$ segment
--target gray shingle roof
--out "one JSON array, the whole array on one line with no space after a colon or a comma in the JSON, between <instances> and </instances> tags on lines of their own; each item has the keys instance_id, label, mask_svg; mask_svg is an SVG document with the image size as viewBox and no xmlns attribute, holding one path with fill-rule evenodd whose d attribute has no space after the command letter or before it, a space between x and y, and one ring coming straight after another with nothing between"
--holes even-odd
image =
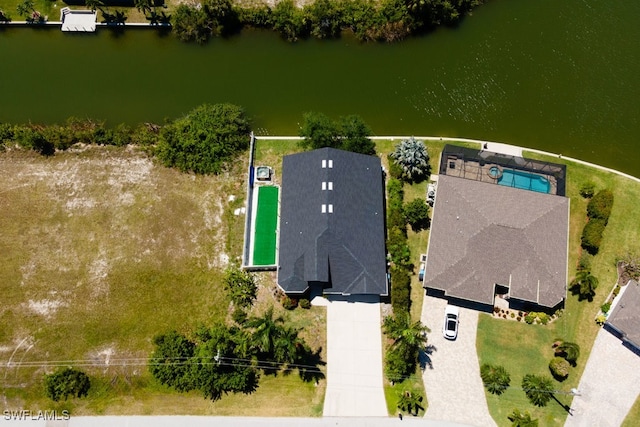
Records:
<instances>
[{"instance_id":1,"label":"gray shingle roof","mask_svg":"<svg viewBox=\"0 0 640 427\"><path fill-rule=\"evenodd\" d=\"M634 280L630 280L626 286L623 294L615 307L608 317L607 323L611 325L621 333L623 334L623 338L633 343L638 348L640 348L640 284Z\"/></svg>"},{"instance_id":2,"label":"gray shingle roof","mask_svg":"<svg viewBox=\"0 0 640 427\"><path fill-rule=\"evenodd\" d=\"M511 297L549 307L553 307L565 298L566 287L569 200L563 197L544 194L444 175L439 175L425 272L424 287L445 290L446 295L493 305L494 284L509 285Z\"/></svg>"},{"instance_id":3,"label":"gray shingle roof","mask_svg":"<svg viewBox=\"0 0 640 427\"><path fill-rule=\"evenodd\" d=\"M381 163L378 157L359 154L328 148L285 156L283 160L281 207L279 238L278 284L287 292L300 293L306 290L310 282L322 282L326 293L387 295L384 219L384 196Z\"/></svg>"}]
</instances>

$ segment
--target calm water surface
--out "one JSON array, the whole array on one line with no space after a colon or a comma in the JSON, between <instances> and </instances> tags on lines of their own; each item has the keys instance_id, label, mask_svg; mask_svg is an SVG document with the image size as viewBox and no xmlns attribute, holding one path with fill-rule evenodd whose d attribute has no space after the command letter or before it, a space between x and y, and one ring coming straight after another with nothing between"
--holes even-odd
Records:
<instances>
[{"instance_id":1,"label":"calm water surface","mask_svg":"<svg viewBox=\"0 0 640 427\"><path fill-rule=\"evenodd\" d=\"M457 29L448 29L398 44L361 44L348 38L331 42L307 41L290 45L269 32L249 32L229 40L215 40L205 46L188 45L150 31L132 30L121 36L104 29L93 35L68 35L56 30L0 29L0 121L62 122L70 115L105 118L109 123L155 121L176 117L203 102L234 102L246 108L260 134L296 134L303 111L322 111L334 116L359 113L378 134L425 134L497 140L561 153L608 166L639 176L640 56L640 1L578 0L494 0L480 8Z\"/></svg>"}]
</instances>

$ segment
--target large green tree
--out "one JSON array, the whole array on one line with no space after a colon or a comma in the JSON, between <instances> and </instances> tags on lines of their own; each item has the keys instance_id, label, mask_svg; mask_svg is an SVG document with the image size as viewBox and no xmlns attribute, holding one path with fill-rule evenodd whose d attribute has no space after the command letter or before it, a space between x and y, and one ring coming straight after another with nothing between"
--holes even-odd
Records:
<instances>
[{"instance_id":1,"label":"large green tree","mask_svg":"<svg viewBox=\"0 0 640 427\"><path fill-rule=\"evenodd\" d=\"M424 199L418 198L406 203L403 209L406 220L414 232L418 232L422 230L430 228L429 208Z\"/></svg>"},{"instance_id":2,"label":"large green tree","mask_svg":"<svg viewBox=\"0 0 640 427\"><path fill-rule=\"evenodd\" d=\"M522 383L522 387L529 400L534 406L545 407L552 397L554 392L552 379L548 376L528 374L523 377Z\"/></svg>"},{"instance_id":3,"label":"large green tree","mask_svg":"<svg viewBox=\"0 0 640 427\"><path fill-rule=\"evenodd\" d=\"M255 299L257 294L257 286L254 275L247 271L242 270L236 267L231 267L226 270L223 281L225 289L226 289L235 305L245 308L250 307Z\"/></svg>"},{"instance_id":4,"label":"large green tree","mask_svg":"<svg viewBox=\"0 0 640 427\"><path fill-rule=\"evenodd\" d=\"M195 109L184 117L164 127L161 133L161 138L156 151L156 155L166 166L175 167L181 170L203 174L217 174L222 172L233 159L242 151L246 150L249 144L249 123L243 111L240 107L230 104L217 104L213 105L205 104Z\"/></svg>"},{"instance_id":5,"label":"large green tree","mask_svg":"<svg viewBox=\"0 0 640 427\"><path fill-rule=\"evenodd\" d=\"M186 336L175 331L170 331L168 333L156 336L153 340L155 347L149 362L149 369L151 373L160 383L174 388L180 391L186 391L194 388L190 365L195 352L195 343L188 339Z\"/></svg>"},{"instance_id":6,"label":"large green tree","mask_svg":"<svg viewBox=\"0 0 640 427\"><path fill-rule=\"evenodd\" d=\"M368 137L373 133L369 127L359 115L349 115L349 116L341 117L338 123L338 128L340 133L341 147L344 150L369 155L375 155L375 143Z\"/></svg>"},{"instance_id":7,"label":"large green tree","mask_svg":"<svg viewBox=\"0 0 640 427\"><path fill-rule=\"evenodd\" d=\"M324 114L315 112L308 112L303 115L303 123L300 129L300 136L304 138L300 141L300 145L306 149L316 149L326 147L337 148L341 148L341 142L339 138L339 131L338 127L329 117Z\"/></svg>"},{"instance_id":8,"label":"large green tree","mask_svg":"<svg viewBox=\"0 0 640 427\"><path fill-rule=\"evenodd\" d=\"M70 368L65 368L56 371L52 374L45 376L45 388L47 396L53 400L58 401L62 398L65 400L70 396L79 398L87 395L91 385L90 380L86 373L76 369Z\"/></svg>"}]
</instances>

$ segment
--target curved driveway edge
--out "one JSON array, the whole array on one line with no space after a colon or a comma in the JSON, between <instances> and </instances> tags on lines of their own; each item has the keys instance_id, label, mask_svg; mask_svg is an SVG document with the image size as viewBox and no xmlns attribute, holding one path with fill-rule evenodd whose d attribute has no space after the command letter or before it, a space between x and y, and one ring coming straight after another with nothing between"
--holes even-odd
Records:
<instances>
[{"instance_id":1,"label":"curved driveway edge","mask_svg":"<svg viewBox=\"0 0 640 427\"><path fill-rule=\"evenodd\" d=\"M572 407L573 416L567 416L565 427L590 426L606 427L611 426L619 426L623 421L640 393L640 357L622 344L621 340L616 337L605 329L601 329L598 333L578 387L579 394L573 398Z\"/></svg>"},{"instance_id":2,"label":"curved driveway edge","mask_svg":"<svg viewBox=\"0 0 640 427\"><path fill-rule=\"evenodd\" d=\"M442 332L444 313L447 301L442 299L425 296L423 304L421 321L432 330L428 337L428 343L425 368L423 378L427 395L428 405L425 417L431 420L443 420L481 427L496 425L488 410L484 389L480 376L479 365L476 348L478 312L460 307L460 319L458 337L454 342L444 338Z\"/></svg>"},{"instance_id":3,"label":"curved driveway edge","mask_svg":"<svg viewBox=\"0 0 640 427\"><path fill-rule=\"evenodd\" d=\"M332 298L327 307L327 386L324 403L323 416L328 417L344 416L363 417L388 417L383 388L382 367L382 346L380 305L378 297L367 299L350 297L350 298Z\"/></svg>"}]
</instances>

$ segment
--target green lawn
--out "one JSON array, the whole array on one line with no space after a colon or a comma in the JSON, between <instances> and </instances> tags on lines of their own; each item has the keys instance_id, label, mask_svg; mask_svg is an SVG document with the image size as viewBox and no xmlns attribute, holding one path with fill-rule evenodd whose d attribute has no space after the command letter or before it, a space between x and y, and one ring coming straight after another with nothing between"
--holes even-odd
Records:
<instances>
[{"instance_id":1,"label":"green lawn","mask_svg":"<svg viewBox=\"0 0 640 427\"><path fill-rule=\"evenodd\" d=\"M621 427L635 427L640 425L640 395L636 400L633 406L624 421Z\"/></svg>"},{"instance_id":2,"label":"green lawn","mask_svg":"<svg viewBox=\"0 0 640 427\"><path fill-rule=\"evenodd\" d=\"M4 370L0 393L7 409L30 408L72 409L74 414L215 414L305 416L320 415L325 383L315 385L302 382L296 375L263 377L257 392L251 396L226 396L214 404L198 394L179 394L156 384L147 372L146 361L152 350L152 337L173 328L189 333L201 324L210 325L228 317L230 303L220 283L227 264L240 258L245 217L233 215L233 210L244 203L247 158L243 155L229 173L218 176L198 176L164 168L133 148L89 147L76 152L68 151L49 158L18 150L0 153L0 168L5 174L0 186L0 253L4 254L0 269L0 290L4 298L0 311L0 360L33 364ZM50 361L64 361L61 365L80 366L90 375L93 384L88 399L73 399L58 405L43 397L42 375L56 368ZM325 334L314 331L315 324L324 324L324 309L315 307L310 310L297 310L287 316L294 327L304 327L303 335L314 349L323 348ZM260 278L262 301L254 307L253 315L275 302L268 274ZM81 366L86 363L102 363L99 367Z\"/></svg>"},{"instance_id":3,"label":"green lawn","mask_svg":"<svg viewBox=\"0 0 640 427\"><path fill-rule=\"evenodd\" d=\"M555 322L546 326L521 324L515 322L495 319L488 315L482 315L479 323L477 344L480 363L496 363L505 366L511 375L511 388L502 396L487 395L490 412L499 425L511 425L506 417L515 408L527 410L540 419L542 425L563 425L566 413L558 403L552 400L546 408L536 408L529 404L520 386L522 376L529 373L548 373L548 363L552 355L551 343L557 337L578 343L581 348L581 354L577 367L572 369L568 379L564 383L555 382L557 390L565 392L578 385L598 329L594 321L595 314L616 282L616 260L628 252L640 254L640 229L637 225L637 216L632 215L640 202L640 184L622 177L563 160L527 153L525 157L538 158L549 161L567 163L567 197L571 198L570 215L569 263L569 281L573 278L580 252L580 235L586 220L586 200L579 195L579 189L584 182L593 181L597 189L610 188L615 194L614 206L599 254L595 257L592 267L592 273L599 278L600 284L593 302L579 302L575 296L568 295L564 314ZM557 392L558 399L568 405L571 401L571 396Z\"/></svg>"}]
</instances>

